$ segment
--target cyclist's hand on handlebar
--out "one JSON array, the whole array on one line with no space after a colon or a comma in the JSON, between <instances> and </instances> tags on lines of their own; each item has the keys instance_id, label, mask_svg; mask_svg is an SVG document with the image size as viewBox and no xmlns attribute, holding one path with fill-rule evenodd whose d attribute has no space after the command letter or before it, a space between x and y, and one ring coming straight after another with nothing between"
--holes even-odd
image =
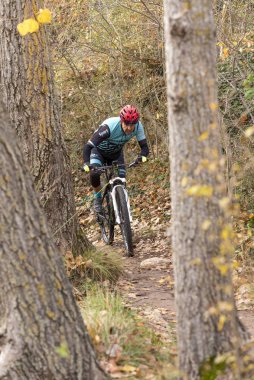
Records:
<instances>
[{"instance_id":1,"label":"cyclist's hand on handlebar","mask_svg":"<svg viewBox=\"0 0 254 380\"><path fill-rule=\"evenodd\" d=\"M85 163L84 164L82 170L86 172L86 173L90 172L90 169L89 164Z\"/></svg>"},{"instance_id":2,"label":"cyclist's hand on handlebar","mask_svg":"<svg viewBox=\"0 0 254 380\"><path fill-rule=\"evenodd\" d=\"M139 163L143 163L147 161L147 157L145 156L143 156L139 155L134 162L133 162L128 166L129 168L137 166Z\"/></svg>"},{"instance_id":3,"label":"cyclist's hand on handlebar","mask_svg":"<svg viewBox=\"0 0 254 380\"><path fill-rule=\"evenodd\" d=\"M140 163L143 163L147 161L147 157L145 156L138 156L135 161L135 163L136 165Z\"/></svg>"}]
</instances>

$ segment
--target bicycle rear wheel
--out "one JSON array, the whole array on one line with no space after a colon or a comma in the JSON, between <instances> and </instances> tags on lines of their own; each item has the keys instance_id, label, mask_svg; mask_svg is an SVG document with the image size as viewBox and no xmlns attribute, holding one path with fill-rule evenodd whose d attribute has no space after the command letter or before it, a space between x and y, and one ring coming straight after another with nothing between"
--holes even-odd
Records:
<instances>
[{"instance_id":1,"label":"bicycle rear wheel","mask_svg":"<svg viewBox=\"0 0 254 380\"><path fill-rule=\"evenodd\" d=\"M106 244L110 245L113 243L114 239L114 232L115 218L112 200L108 191L103 196L102 202L103 210L103 211L102 215L98 215L98 220L101 230L103 240Z\"/></svg>"},{"instance_id":2,"label":"bicycle rear wheel","mask_svg":"<svg viewBox=\"0 0 254 380\"><path fill-rule=\"evenodd\" d=\"M118 208L120 219L120 226L123 239L125 247L126 255L130 257L134 255L133 251L133 247L132 234L130 221L128 208L124 191L122 187L120 186L119 186L115 188L116 190L116 200Z\"/></svg>"}]
</instances>

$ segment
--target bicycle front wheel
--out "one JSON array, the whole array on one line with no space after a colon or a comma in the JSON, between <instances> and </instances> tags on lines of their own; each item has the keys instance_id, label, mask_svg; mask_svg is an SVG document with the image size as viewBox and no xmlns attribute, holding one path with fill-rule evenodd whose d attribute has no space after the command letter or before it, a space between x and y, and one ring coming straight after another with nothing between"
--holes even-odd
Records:
<instances>
[{"instance_id":1,"label":"bicycle front wheel","mask_svg":"<svg viewBox=\"0 0 254 380\"><path fill-rule=\"evenodd\" d=\"M99 216L99 224L101 229L102 237L104 242L109 245L113 243L114 237L114 231L115 219L113 206L111 197L110 196L109 192L106 192L103 197L102 201L103 211L102 215Z\"/></svg>"},{"instance_id":2,"label":"bicycle front wheel","mask_svg":"<svg viewBox=\"0 0 254 380\"><path fill-rule=\"evenodd\" d=\"M128 208L125 195L123 188L120 186L116 188L116 201L117 203L120 220L120 226L123 239L125 247L126 255L129 256L133 256L133 249L132 234L130 220Z\"/></svg>"}]
</instances>

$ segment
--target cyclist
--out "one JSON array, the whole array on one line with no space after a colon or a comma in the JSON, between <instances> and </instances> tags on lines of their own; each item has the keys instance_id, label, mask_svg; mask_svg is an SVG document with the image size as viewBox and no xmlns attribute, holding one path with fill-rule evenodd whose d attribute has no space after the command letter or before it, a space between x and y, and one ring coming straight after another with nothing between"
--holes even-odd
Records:
<instances>
[{"instance_id":1,"label":"cyclist","mask_svg":"<svg viewBox=\"0 0 254 380\"><path fill-rule=\"evenodd\" d=\"M149 152L147 141L145 135L143 126L139 119L139 114L135 106L131 105L126 105L121 109L119 117L111 117L102 122L98 129L94 133L89 141L85 144L83 149L84 169L86 172L90 172L90 181L94 191L94 209L96 213L100 213L102 210L102 203L100 175L92 170L90 171L89 165L94 166L101 166L105 164L111 165L112 161L116 161L120 164L124 164L119 168L119 177L125 178L126 173L124 163L123 147L131 138L136 137L141 149L140 155L135 160L137 164L140 162L145 162Z\"/></svg>"}]
</instances>

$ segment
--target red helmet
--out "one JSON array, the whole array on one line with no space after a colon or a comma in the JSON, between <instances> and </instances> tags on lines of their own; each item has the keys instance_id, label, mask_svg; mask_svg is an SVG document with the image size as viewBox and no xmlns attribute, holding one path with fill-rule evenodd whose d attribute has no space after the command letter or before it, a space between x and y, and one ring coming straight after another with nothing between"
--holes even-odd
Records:
<instances>
[{"instance_id":1,"label":"red helmet","mask_svg":"<svg viewBox=\"0 0 254 380\"><path fill-rule=\"evenodd\" d=\"M129 124L135 124L138 122L139 118L139 114L136 108L132 105L125 105L120 112L120 116L121 122L123 122L128 125Z\"/></svg>"}]
</instances>

